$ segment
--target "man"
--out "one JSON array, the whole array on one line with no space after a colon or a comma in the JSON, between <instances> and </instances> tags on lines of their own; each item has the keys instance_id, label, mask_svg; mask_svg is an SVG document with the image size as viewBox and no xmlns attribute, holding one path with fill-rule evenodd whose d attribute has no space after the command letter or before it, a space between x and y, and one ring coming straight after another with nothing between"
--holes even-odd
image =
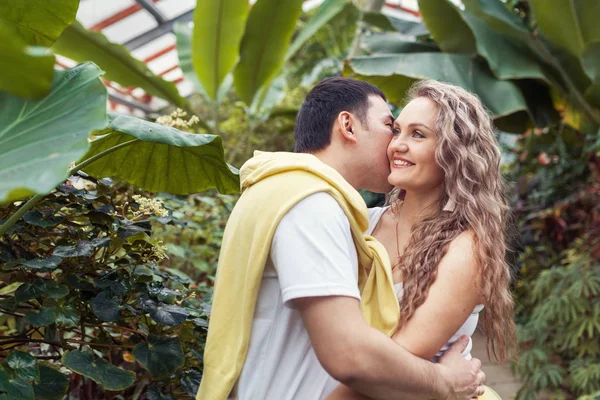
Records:
<instances>
[{"instance_id":1,"label":"man","mask_svg":"<svg viewBox=\"0 0 600 400\"><path fill-rule=\"evenodd\" d=\"M448 399L466 399L481 393L484 377L478 360L466 361L459 356L466 343L459 343L436 364L414 357L388 337L391 319L397 321L397 299L383 292L391 288L388 260L378 257L379 243L367 243L362 234L365 228L366 210L355 189L361 188L380 193L388 191L389 162L385 153L392 134L393 119L382 92L373 85L352 79L332 78L319 83L308 95L298 115L295 129L296 153L264 153L254 157L241 169L243 193L228 222L217 272L214 301L205 356L205 369L197 399L325 399L340 382L371 397L385 399L437 398ZM365 255L372 251L373 263L366 266Z\"/></svg>"}]
</instances>

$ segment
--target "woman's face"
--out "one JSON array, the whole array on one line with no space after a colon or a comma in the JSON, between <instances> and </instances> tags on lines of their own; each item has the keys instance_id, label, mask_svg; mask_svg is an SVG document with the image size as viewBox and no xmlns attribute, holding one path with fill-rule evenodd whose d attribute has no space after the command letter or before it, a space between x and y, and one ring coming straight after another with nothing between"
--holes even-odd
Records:
<instances>
[{"instance_id":1,"label":"woman's face","mask_svg":"<svg viewBox=\"0 0 600 400\"><path fill-rule=\"evenodd\" d=\"M388 182L396 187L409 191L427 191L440 187L444 180L444 172L434 159L439 135L434 131L435 121L437 114L437 104L425 97L418 97L407 104L394 123L393 137L388 147L388 154L391 172L388 178Z\"/></svg>"}]
</instances>

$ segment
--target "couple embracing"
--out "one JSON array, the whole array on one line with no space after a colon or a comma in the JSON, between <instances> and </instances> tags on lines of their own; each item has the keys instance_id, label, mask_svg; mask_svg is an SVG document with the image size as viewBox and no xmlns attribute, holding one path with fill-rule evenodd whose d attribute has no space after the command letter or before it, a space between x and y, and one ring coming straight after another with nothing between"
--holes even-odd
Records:
<instances>
[{"instance_id":1,"label":"couple embracing","mask_svg":"<svg viewBox=\"0 0 600 400\"><path fill-rule=\"evenodd\" d=\"M295 153L258 153L241 168L242 194L226 226L217 272L211 317L204 357L204 373L196 400L329 399L449 399L498 398L494 391L484 386L485 377L479 360L471 358L472 335L479 322L487 338L488 351L501 361L507 360L514 344L513 304L509 288L510 273L505 258L505 233L508 211L500 169L500 153L490 118L477 97L458 87L435 81L421 81L411 88L407 104L395 121L380 89L366 82L344 78L331 78L318 83L306 97L295 122ZM385 206L367 209L357 189L388 194Z\"/></svg>"}]
</instances>

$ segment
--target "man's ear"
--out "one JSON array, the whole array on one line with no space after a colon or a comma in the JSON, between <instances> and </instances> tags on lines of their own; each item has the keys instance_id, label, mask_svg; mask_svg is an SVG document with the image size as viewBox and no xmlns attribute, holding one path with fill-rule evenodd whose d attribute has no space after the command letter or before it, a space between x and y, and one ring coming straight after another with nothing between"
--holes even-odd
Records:
<instances>
[{"instance_id":1,"label":"man's ear","mask_svg":"<svg viewBox=\"0 0 600 400\"><path fill-rule=\"evenodd\" d=\"M354 131L355 127L355 121L354 117L351 113L346 111L341 111L338 115L337 119L339 132L344 139L349 141L355 144L357 139L356 136L356 132Z\"/></svg>"}]
</instances>

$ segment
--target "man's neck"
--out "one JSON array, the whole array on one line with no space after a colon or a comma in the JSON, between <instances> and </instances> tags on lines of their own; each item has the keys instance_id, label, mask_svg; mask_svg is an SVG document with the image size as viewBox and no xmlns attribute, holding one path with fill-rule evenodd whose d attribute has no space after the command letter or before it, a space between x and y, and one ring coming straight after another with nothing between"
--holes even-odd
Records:
<instances>
[{"instance_id":1,"label":"man's neck","mask_svg":"<svg viewBox=\"0 0 600 400\"><path fill-rule=\"evenodd\" d=\"M320 151L322 152L313 153L314 156L327 165L333 168L352 186L357 190L361 187L361 184L356 172L357 172L357 166L351 164L350 160L346 157L341 157L333 152L327 151Z\"/></svg>"}]
</instances>

